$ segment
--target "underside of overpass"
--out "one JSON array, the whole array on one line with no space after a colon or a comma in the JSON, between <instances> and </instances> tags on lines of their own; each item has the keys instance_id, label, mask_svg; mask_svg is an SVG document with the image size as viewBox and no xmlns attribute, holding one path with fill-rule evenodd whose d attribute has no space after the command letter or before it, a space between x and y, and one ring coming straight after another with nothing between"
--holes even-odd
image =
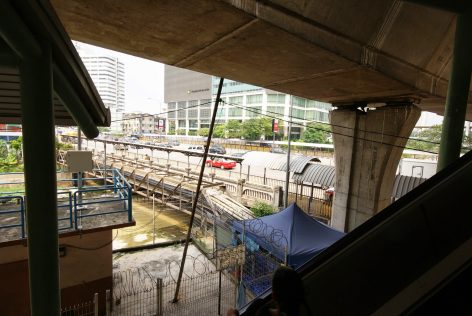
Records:
<instances>
[{"instance_id":1,"label":"underside of overpass","mask_svg":"<svg viewBox=\"0 0 472 316\"><path fill-rule=\"evenodd\" d=\"M51 0L68 33L73 39L175 66L239 81L311 99L349 106L354 102L384 103L390 100L410 100L424 110L443 115L453 51L456 13L399 0L320 0L272 1L238 0L137 1ZM451 1L447 10L460 9L461 1ZM467 119L472 121L472 110L468 110ZM417 1L439 3L446 1ZM472 99L469 87L469 104Z\"/></svg>"}]
</instances>

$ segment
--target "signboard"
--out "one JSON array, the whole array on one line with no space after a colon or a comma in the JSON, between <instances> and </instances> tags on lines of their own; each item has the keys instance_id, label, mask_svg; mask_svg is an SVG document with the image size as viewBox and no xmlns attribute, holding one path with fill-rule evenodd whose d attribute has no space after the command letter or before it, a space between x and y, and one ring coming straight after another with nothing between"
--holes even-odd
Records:
<instances>
[{"instance_id":1,"label":"signboard","mask_svg":"<svg viewBox=\"0 0 472 316\"><path fill-rule=\"evenodd\" d=\"M245 245L237 245L239 246L217 250L216 253L216 268L220 271L232 267L244 264L245 260Z\"/></svg>"},{"instance_id":2,"label":"signboard","mask_svg":"<svg viewBox=\"0 0 472 316\"><path fill-rule=\"evenodd\" d=\"M158 119L158 130L161 131L165 131L165 119Z\"/></svg>"},{"instance_id":3,"label":"signboard","mask_svg":"<svg viewBox=\"0 0 472 316\"><path fill-rule=\"evenodd\" d=\"M92 152L90 151L68 151L65 157L69 172L73 172L92 171L93 167Z\"/></svg>"},{"instance_id":4,"label":"signboard","mask_svg":"<svg viewBox=\"0 0 472 316\"><path fill-rule=\"evenodd\" d=\"M272 122L272 132L274 133L278 133L279 129L278 128L278 121L277 119L273 119Z\"/></svg>"}]
</instances>

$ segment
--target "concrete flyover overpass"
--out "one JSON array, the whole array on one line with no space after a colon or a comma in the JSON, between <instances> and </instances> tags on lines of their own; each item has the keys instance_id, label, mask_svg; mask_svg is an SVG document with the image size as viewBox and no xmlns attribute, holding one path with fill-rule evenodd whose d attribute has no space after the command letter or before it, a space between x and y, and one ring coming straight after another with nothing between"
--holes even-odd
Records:
<instances>
[{"instance_id":1,"label":"concrete flyover overpass","mask_svg":"<svg viewBox=\"0 0 472 316\"><path fill-rule=\"evenodd\" d=\"M399 1L395 0L274 0L270 1L240 0L134 1L50 0L70 36L74 39L175 66L236 80L303 97L332 103L338 108L330 114L336 149L337 170L333 225L340 229L351 230L388 205L394 181L394 172L406 142L422 110L431 111L446 116L443 138L448 140L441 150L446 158L442 166L459 156L461 135L464 118L472 121L472 107L466 108L472 101L470 74L472 50L470 39L471 29L471 5L468 1L422 0ZM362 111L368 105L377 111ZM454 84L448 85L452 74Z\"/></svg>"}]
</instances>

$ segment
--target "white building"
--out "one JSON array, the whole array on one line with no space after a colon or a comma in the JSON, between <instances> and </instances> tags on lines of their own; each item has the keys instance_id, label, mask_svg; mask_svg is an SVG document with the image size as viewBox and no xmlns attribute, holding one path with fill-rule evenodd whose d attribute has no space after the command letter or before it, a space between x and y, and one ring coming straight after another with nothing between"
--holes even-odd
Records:
<instances>
[{"instance_id":1,"label":"white building","mask_svg":"<svg viewBox=\"0 0 472 316\"><path fill-rule=\"evenodd\" d=\"M124 65L117 57L93 55L85 46L75 42L74 44L98 91L105 105L110 108L111 114L111 124L110 128L112 132L122 132L122 116L125 109L125 74Z\"/></svg>"},{"instance_id":2,"label":"white building","mask_svg":"<svg viewBox=\"0 0 472 316\"><path fill-rule=\"evenodd\" d=\"M293 119L292 136L298 137L303 129L300 123L305 123L310 121L328 123L329 121L328 115L331 105L326 103L310 100L239 82L225 79L223 86L221 98L225 102L219 105L216 124L221 124L233 120L244 121L264 115L275 117L286 122L290 119L290 105L293 104L292 115ZM165 65L165 88L164 97L170 111L167 115L168 122L167 131L171 134L178 130L187 135L194 135L199 128L208 128L220 78ZM283 124L284 128L283 134L287 134L286 128L288 124Z\"/></svg>"}]
</instances>

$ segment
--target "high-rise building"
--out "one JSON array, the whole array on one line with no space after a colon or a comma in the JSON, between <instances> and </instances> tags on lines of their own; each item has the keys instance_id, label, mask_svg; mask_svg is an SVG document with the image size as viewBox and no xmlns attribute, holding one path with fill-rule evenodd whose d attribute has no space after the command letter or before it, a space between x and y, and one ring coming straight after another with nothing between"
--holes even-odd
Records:
<instances>
[{"instance_id":1,"label":"high-rise building","mask_svg":"<svg viewBox=\"0 0 472 316\"><path fill-rule=\"evenodd\" d=\"M125 75L124 64L116 57L97 55L80 43L75 42L74 44L101 97L105 105L110 108L111 114L111 124L110 128L112 132L122 132L122 118L125 108Z\"/></svg>"},{"instance_id":2,"label":"high-rise building","mask_svg":"<svg viewBox=\"0 0 472 316\"><path fill-rule=\"evenodd\" d=\"M245 121L255 117L259 117L263 115L271 117L277 117L287 122L290 117L290 105L293 104L292 115L294 123L300 123L309 121L329 123L328 115L331 105L326 103L310 100L231 80L224 80L221 98L224 102L219 106L216 123L221 124L232 120ZM164 100L167 104L169 111L176 110L167 114L168 123L167 128L168 133L174 133L190 135L195 135L198 129L209 127L214 101L218 88L219 78L200 73L165 65L165 79ZM296 137L302 133L303 127L299 124L294 124L292 128L292 135ZM283 124L285 129L288 124Z\"/></svg>"}]
</instances>

